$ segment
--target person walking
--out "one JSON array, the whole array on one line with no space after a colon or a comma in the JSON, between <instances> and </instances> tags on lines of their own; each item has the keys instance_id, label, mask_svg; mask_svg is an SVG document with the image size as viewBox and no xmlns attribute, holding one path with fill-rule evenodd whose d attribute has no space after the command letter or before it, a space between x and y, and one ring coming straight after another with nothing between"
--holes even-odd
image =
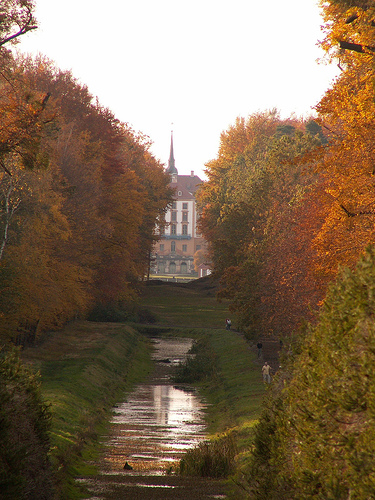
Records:
<instances>
[{"instance_id":1,"label":"person walking","mask_svg":"<svg viewBox=\"0 0 375 500\"><path fill-rule=\"evenodd\" d=\"M262 368L263 380L266 383L271 383L271 378L270 373L271 369L270 365L266 362L265 362Z\"/></svg>"},{"instance_id":2,"label":"person walking","mask_svg":"<svg viewBox=\"0 0 375 500\"><path fill-rule=\"evenodd\" d=\"M229 330L231 329L231 320L227 318L226 321L226 329Z\"/></svg>"},{"instance_id":3,"label":"person walking","mask_svg":"<svg viewBox=\"0 0 375 500\"><path fill-rule=\"evenodd\" d=\"M261 342L259 341L257 345L258 351L258 357L259 359L262 355L262 347L263 347Z\"/></svg>"}]
</instances>

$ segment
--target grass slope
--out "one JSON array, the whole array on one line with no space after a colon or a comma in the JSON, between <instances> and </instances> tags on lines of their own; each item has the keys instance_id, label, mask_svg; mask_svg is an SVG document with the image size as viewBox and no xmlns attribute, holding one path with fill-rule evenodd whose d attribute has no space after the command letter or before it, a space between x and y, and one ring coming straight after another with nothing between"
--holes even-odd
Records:
<instances>
[{"instance_id":1,"label":"grass slope","mask_svg":"<svg viewBox=\"0 0 375 500\"><path fill-rule=\"evenodd\" d=\"M261 404L265 391L260 372L260 367L256 360L255 348L251 347L244 337L237 331L225 331L225 318L233 316L229 313L228 303L224 301L219 303L215 297L215 284L208 277L185 284L178 284L159 282L155 282L146 287L142 296L142 306L152 311L158 317L153 330L156 334L159 326L168 324L170 328L169 335L189 336L196 339L204 339L216 361L216 369L210 376L200 382L199 386L201 391L211 404L207 418L210 432L220 432L248 421L252 421L258 418Z\"/></svg>"},{"instance_id":2,"label":"grass slope","mask_svg":"<svg viewBox=\"0 0 375 500\"><path fill-rule=\"evenodd\" d=\"M221 328L225 327L225 318L229 317L228 303L226 301L218 302L215 296L215 286L208 280L203 278L202 280L196 280L187 284L179 284L156 281L149 282L142 293L142 305L152 312L156 318L156 324L196 328Z\"/></svg>"},{"instance_id":3,"label":"grass slope","mask_svg":"<svg viewBox=\"0 0 375 500\"><path fill-rule=\"evenodd\" d=\"M53 416L51 434L51 459L57 474L57 498L68 499L80 498L80 493L73 478L88 471L86 464L94 457L98 450L97 444L100 436L105 430L111 408L138 382L146 377L151 367L148 341L128 326L122 324L74 322L61 331L55 333L39 347L28 349L23 352L23 360L41 372L43 397L51 406Z\"/></svg>"},{"instance_id":4,"label":"grass slope","mask_svg":"<svg viewBox=\"0 0 375 500\"><path fill-rule=\"evenodd\" d=\"M70 499L81 498L81 493L73 478L93 473L91 464L99 451L98 440L105 431L112 407L137 383L146 378L151 368L150 350L147 335L185 336L196 339L207 347L208 359L214 368L201 377L197 384L201 392L210 404L207 411L208 432L216 439L229 435L234 439L237 456L250 446L252 438L252 428L259 415L261 403L265 392L260 373L260 367L255 358L256 354L243 336L234 331L225 331L225 317L231 317L235 328L235 317L229 314L227 302L217 303L215 296L215 285L208 278L183 285L158 282L146 286L140 304L157 318L155 324L149 325L79 322L72 323L46 340L38 347L25 350L22 354L23 360L42 373L42 394L51 407L53 415L51 438L52 444L51 459L57 474L57 499Z\"/></svg>"}]
</instances>

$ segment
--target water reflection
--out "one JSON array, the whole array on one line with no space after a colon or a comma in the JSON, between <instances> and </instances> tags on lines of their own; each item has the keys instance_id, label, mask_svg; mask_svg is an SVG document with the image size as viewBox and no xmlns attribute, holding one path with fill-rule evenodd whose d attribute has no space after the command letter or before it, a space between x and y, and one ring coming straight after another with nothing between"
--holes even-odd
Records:
<instances>
[{"instance_id":1,"label":"water reflection","mask_svg":"<svg viewBox=\"0 0 375 500\"><path fill-rule=\"evenodd\" d=\"M155 347L154 358L156 362L156 369L153 377L149 384L141 384L129 396L125 402L118 406L112 420L113 430L112 437L107 444L104 467L102 472L108 474L124 474L123 466L127 461L133 469L125 474L135 475L140 474L156 475L164 473L166 469L175 464L186 450L194 446L205 437L204 412L205 405L195 392L187 391L173 385L170 380L172 368L186 357L192 343L191 339L158 339L154 341Z\"/></svg>"}]
</instances>

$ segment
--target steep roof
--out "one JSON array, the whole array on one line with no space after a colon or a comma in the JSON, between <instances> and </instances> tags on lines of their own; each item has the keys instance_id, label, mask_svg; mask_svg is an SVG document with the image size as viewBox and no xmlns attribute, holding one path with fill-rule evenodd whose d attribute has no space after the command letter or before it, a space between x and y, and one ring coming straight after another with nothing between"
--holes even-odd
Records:
<instances>
[{"instance_id":1,"label":"steep roof","mask_svg":"<svg viewBox=\"0 0 375 500\"><path fill-rule=\"evenodd\" d=\"M197 175L191 174L193 175L177 175L177 182L171 182L169 186L175 189L176 195L180 190L182 194L179 198L187 199L194 199L195 195L198 185L202 183L202 181Z\"/></svg>"}]
</instances>

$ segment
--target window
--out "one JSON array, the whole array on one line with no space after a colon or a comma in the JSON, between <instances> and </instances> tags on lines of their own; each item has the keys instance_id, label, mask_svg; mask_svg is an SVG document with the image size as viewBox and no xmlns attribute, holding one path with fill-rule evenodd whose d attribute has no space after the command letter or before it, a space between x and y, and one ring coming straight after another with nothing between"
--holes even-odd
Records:
<instances>
[{"instance_id":1,"label":"window","mask_svg":"<svg viewBox=\"0 0 375 500\"><path fill-rule=\"evenodd\" d=\"M187 222L188 220L188 212L183 212L182 215L182 221Z\"/></svg>"},{"instance_id":2,"label":"window","mask_svg":"<svg viewBox=\"0 0 375 500\"><path fill-rule=\"evenodd\" d=\"M188 233L188 227L185 223L182 227L182 233L183 235L187 235Z\"/></svg>"},{"instance_id":3,"label":"window","mask_svg":"<svg viewBox=\"0 0 375 500\"><path fill-rule=\"evenodd\" d=\"M201 245L196 245L196 251L200 250L201 249Z\"/></svg>"},{"instance_id":4,"label":"window","mask_svg":"<svg viewBox=\"0 0 375 500\"><path fill-rule=\"evenodd\" d=\"M177 219L177 212L175 211L174 210L171 214L171 219L172 221L176 221Z\"/></svg>"},{"instance_id":5,"label":"window","mask_svg":"<svg viewBox=\"0 0 375 500\"><path fill-rule=\"evenodd\" d=\"M164 252L164 244L160 244L160 252Z\"/></svg>"},{"instance_id":6,"label":"window","mask_svg":"<svg viewBox=\"0 0 375 500\"><path fill-rule=\"evenodd\" d=\"M187 245L185 244L182 245L182 250L183 252L187 252Z\"/></svg>"},{"instance_id":7,"label":"window","mask_svg":"<svg viewBox=\"0 0 375 500\"><path fill-rule=\"evenodd\" d=\"M182 195L182 191L178 191L178 196L181 197Z\"/></svg>"},{"instance_id":8,"label":"window","mask_svg":"<svg viewBox=\"0 0 375 500\"><path fill-rule=\"evenodd\" d=\"M171 234L174 235L176 234L176 226L177 225L173 224L171 226Z\"/></svg>"},{"instance_id":9,"label":"window","mask_svg":"<svg viewBox=\"0 0 375 500\"><path fill-rule=\"evenodd\" d=\"M171 251L172 253L175 252L176 248L176 244L175 241L172 241L171 244Z\"/></svg>"},{"instance_id":10,"label":"window","mask_svg":"<svg viewBox=\"0 0 375 500\"><path fill-rule=\"evenodd\" d=\"M182 206L183 211L184 210L188 210L188 203L183 203Z\"/></svg>"},{"instance_id":11,"label":"window","mask_svg":"<svg viewBox=\"0 0 375 500\"><path fill-rule=\"evenodd\" d=\"M174 201L172 203L172 209L177 209L177 203L178 202Z\"/></svg>"}]
</instances>

